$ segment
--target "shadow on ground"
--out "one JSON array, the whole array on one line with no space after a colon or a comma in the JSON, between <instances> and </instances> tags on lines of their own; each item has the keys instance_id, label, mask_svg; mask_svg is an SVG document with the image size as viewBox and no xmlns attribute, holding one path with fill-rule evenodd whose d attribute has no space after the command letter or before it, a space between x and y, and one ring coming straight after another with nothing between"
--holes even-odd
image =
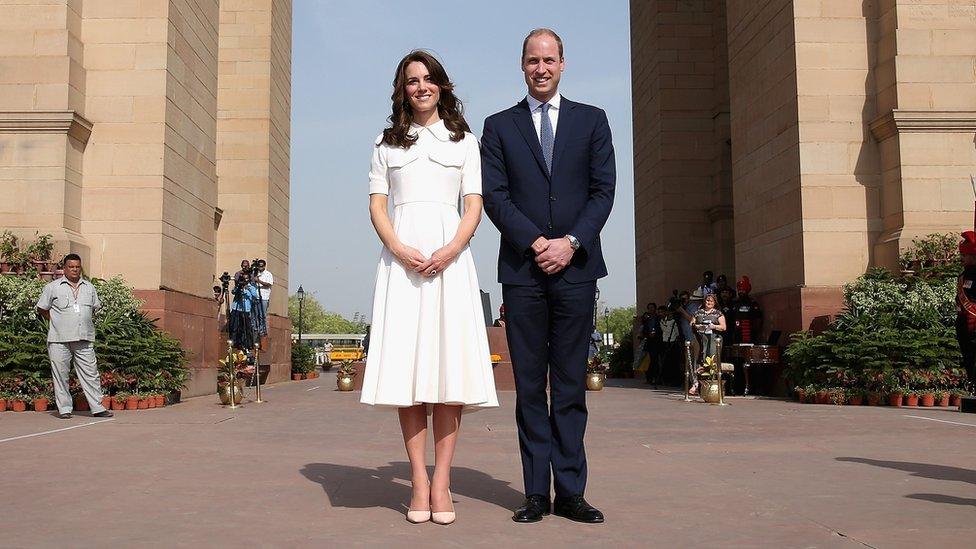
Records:
<instances>
[{"instance_id":1,"label":"shadow on ground","mask_svg":"<svg viewBox=\"0 0 976 549\"><path fill-rule=\"evenodd\" d=\"M898 470L909 473L913 476L931 479L963 482L976 485L976 470L957 467L911 462L889 461L855 457L837 457L837 461L857 463ZM964 498L941 494L923 493L905 495L906 498L945 504L976 506L976 499Z\"/></svg>"},{"instance_id":2,"label":"shadow on ground","mask_svg":"<svg viewBox=\"0 0 976 549\"><path fill-rule=\"evenodd\" d=\"M328 496L332 507L361 508L383 507L401 512L406 510L411 497L410 479L411 475L409 462L392 462L375 469L336 464L320 463L306 464L301 470L302 475L321 486ZM509 482L496 479L483 472L464 467L456 467L452 469L451 490L453 494L483 501L507 509L516 509L523 501L522 493L510 487Z\"/></svg>"}]
</instances>

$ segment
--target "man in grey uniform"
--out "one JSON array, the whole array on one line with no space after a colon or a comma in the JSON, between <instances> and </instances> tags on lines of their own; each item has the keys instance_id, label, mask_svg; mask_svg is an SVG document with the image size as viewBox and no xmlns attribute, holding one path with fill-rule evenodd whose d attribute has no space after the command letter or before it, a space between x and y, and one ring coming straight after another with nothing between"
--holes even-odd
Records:
<instances>
[{"instance_id":1,"label":"man in grey uniform","mask_svg":"<svg viewBox=\"0 0 976 549\"><path fill-rule=\"evenodd\" d=\"M81 258L76 254L68 254L63 261L64 277L48 283L44 288L36 306L38 314L49 321L50 325L47 340L56 402L60 419L71 419L72 401L69 390L68 381L72 359L81 386L95 417L112 417L112 413L102 406L102 393L94 349L95 331L92 314L102 306L92 283L81 277L82 269Z\"/></svg>"}]
</instances>

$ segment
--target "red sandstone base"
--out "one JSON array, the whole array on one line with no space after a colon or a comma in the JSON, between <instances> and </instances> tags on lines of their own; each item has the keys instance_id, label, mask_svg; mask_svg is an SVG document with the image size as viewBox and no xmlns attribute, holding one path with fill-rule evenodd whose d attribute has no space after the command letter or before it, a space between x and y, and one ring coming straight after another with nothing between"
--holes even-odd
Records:
<instances>
[{"instance_id":1,"label":"red sandstone base","mask_svg":"<svg viewBox=\"0 0 976 549\"><path fill-rule=\"evenodd\" d=\"M212 394L216 391L216 376L219 360L225 356L227 335L219 331L217 316L217 305L213 300L169 290L135 290L135 296L143 302L142 310L151 318L155 319L158 327L179 341L187 352L189 360L190 376L182 393L184 397ZM291 324L288 318L269 314L269 334L267 341L270 347L259 355L260 363L272 367L267 382L274 383L288 379L290 374L290 344Z\"/></svg>"}]
</instances>

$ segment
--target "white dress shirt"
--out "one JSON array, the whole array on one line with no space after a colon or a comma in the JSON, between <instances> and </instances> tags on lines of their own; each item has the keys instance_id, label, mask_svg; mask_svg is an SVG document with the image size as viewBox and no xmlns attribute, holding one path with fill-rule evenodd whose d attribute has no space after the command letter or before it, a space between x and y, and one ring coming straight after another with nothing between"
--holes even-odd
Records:
<instances>
[{"instance_id":1,"label":"white dress shirt","mask_svg":"<svg viewBox=\"0 0 976 549\"><path fill-rule=\"evenodd\" d=\"M541 121L542 111L541 107L543 103L538 100L531 95L527 95L528 106L537 135L541 141ZM557 93L549 102L550 107L548 113L553 131L553 138L556 134L561 96Z\"/></svg>"}]
</instances>

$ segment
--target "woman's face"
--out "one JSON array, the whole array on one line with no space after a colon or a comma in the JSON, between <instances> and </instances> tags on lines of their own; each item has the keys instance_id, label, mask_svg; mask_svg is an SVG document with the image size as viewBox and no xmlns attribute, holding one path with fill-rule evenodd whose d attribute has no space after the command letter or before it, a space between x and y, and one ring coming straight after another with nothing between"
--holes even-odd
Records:
<instances>
[{"instance_id":1,"label":"woman's face","mask_svg":"<svg viewBox=\"0 0 976 549\"><path fill-rule=\"evenodd\" d=\"M704 304L706 309L712 309L716 307L716 300L714 296L715 295L710 295L705 298Z\"/></svg>"},{"instance_id":2,"label":"woman's face","mask_svg":"<svg viewBox=\"0 0 976 549\"><path fill-rule=\"evenodd\" d=\"M410 106L415 114L425 113L437 108L440 96L440 87L432 82L428 69L422 62L414 61L407 65L405 72L406 79L405 88L405 93L408 98Z\"/></svg>"}]
</instances>

